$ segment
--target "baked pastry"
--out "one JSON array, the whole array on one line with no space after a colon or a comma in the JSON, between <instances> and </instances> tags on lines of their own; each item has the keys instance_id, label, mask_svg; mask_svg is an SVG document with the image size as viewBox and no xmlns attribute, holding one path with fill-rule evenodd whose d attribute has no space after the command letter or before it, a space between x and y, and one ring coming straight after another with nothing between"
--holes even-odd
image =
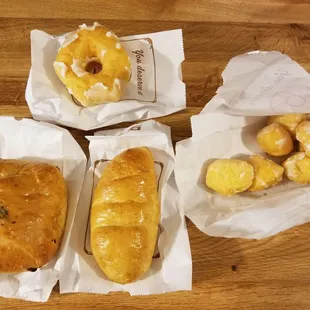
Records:
<instances>
[{"instance_id":1,"label":"baked pastry","mask_svg":"<svg viewBox=\"0 0 310 310\"><path fill-rule=\"evenodd\" d=\"M260 191L271 187L279 183L282 179L284 168L270 160L266 159L261 156L257 155L253 155L249 157L248 162L253 166L254 170L254 179L252 184L248 190L252 192Z\"/></svg>"},{"instance_id":2,"label":"baked pastry","mask_svg":"<svg viewBox=\"0 0 310 310\"><path fill-rule=\"evenodd\" d=\"M206 185L215 191L224 196L230 196L243 191L247 190L251 185L253 181L254 175L254 169L250 164L245 161L236 159L219 159L214 161L208 166L206 176Z\"/></svg>"},{"instance_id":3,"label":"baked pastry","mask_svg":"<svg viewBox=\"0 0 310 310\"><path fill-rule=\"evenodd\" d=\"M116 35L109 30L98 23L94 23L90 28L84 24L80 26L78 30L70 33L67 37L64 43L60 48L53 66L57 75L67 88L69 93L73 95L81 104L86 107L109 102L119 101L121 96L122 87L122 83L129 81L131 73L131 66L129 57ZM95 64L100 66L101 71L92 73L90 69Z\"/></svg>"},{"instance_id":4,"label":"baked pastry","mask_svg":"<svg viewBox=\"0 0 310 310\"><path fill-rule=\"evenodd\" d=\"M36 163L18 160L0 160L0 272L20 272L28 270L32 271L44 265L53 257L60 245L65 225L67 209L67 191L64 179L57 167L44 163Z\"/></svg>"},{"instance_id":5,"label":"baked pastry","mask_svg":"<svg viewBox=\"0 0 310 310\"><path fill-rule=\"evenodd\" d=\"M295 138L296 134L296 129L298 125L300 123L308 118L308 115L306 114L287 114L285 115L279 115L269 116L268 120L268 124L271 124L276 123L281 125L287 129L290 133L293 138Z\"/></svg>"},{"instance_id":6,"label":"baked pastry","mask_svg":"<svg viewBox=\"0 0 310 310\"><path fill-rule=\"evenodd\" d=\"M309 155L310 157L310 121L304 121L298 125L296 129L296 139L299 141L308 157Z\"/></svg>"},{"instance_id":7,"label":"baked pastry","mask_svg":"<svg viewBox=\"0 0 310 310\"><path fill-rule=\"evenodd\" d=\"M151 264L157 239L158 228L160 217L160 209L157 192L157 184L154 166L154 160L151 151L146 148L132 148L118 155L107 165L95 189L91 211L91 246L94 257L99 266L108 278L115 282L124 284L135 281L147 271Z\"/></svg>"},{"instance_id":8,"label":"baked pastry","mask_svg":"<svg viewBox=\"0 0 310 310\"><path fill-rule=\"evenodd\" d=\"M293 141L288 131L282 126L278 124L270 124L259 131L257 135L257 141L262 150L267 153L274 156L281 156L289 154L293 150L294 144L293 146Z\"/></svg>"},{"instance_id":9,"label":"baked pastry","mask_svg":"<svg viewBox=\"0 0 310 310\"><path fill-rule=\"evenodd\" d=\"M307 155L303 152L298 152L291 156L283 163L285 174L289 179L298 183L307 184L305 183L310 183L310 158L306 156Z\"/></svg>"},{"instance_id":10,"label":"baked pastry","mask_svg":"<svg viewBox=\"0 0 310 310\"><path fill-rule=\"evenodd\" d=\"M302 143L298 142L298 151L301 152L305 152L305 148Z\"/></svg>"}]
</instances>

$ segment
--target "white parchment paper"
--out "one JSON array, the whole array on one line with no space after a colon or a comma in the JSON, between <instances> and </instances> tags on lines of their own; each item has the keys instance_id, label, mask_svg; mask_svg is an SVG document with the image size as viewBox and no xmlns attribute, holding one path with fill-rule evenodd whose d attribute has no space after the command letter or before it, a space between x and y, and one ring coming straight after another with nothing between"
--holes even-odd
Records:
<instances>
[{"instance_id":1,"label":"white parchment paper","mask_svg":"<svg viewBox=\"0 0 310 310\"><path fill-rule=\"evenodd\" d=\"M80 200L65 262L65 267L60 278L60 293L72 292L107 293L111 291L127 291L133 295L157 294L171 291L190 290L192 283L192 264L188 236L184 216L179 208L179 195L172 172L174 167L174 154L171 142L170 128L153 121L148 121L138 125L134 125L128 128L98 132L96 136L88 137L90 141L90 160ZM154 155L154 165L159 184L158 191L161 207L161 231L155 257L149 270L143 277L134 283L123 285L109 281L97 265L91 253L91 249L89 245L89 215L93 189L101 176L106 160L110 160L120 153L130 148L148 146ZM101 165L97 163L102 160Z\"/></svg>"},{"instance_id":2,"label":"white parchment paper","mask_svg":"<svg viewBox=\"0 0 310 310\"><path fill-rule=\"evenodd\" d=\"M287 56L277 52L256 52L238 56L232 59L222 74L224 83L218 90L216 96L206 105L201 114L191 117L192 131L192 138L179 142L176 149L176 165L175 169L176 179L181 195L181 204L185 213L195 224L198 228L207 234L215 236L232 237L240 237L252 239L259 239L271 236L289 228L310 221L310 186L296 184L287 180L267 190L254 193L243 193L227 198L216 193L207 188L205 184L206 169L212 160L220 158L241 158L246 155L257 154L263 154L256 142L256 135L259 129L265 126L267 119L267 115L291 113L310 113L310 81L309 74L299 65Z\"/></svg>"},{"instance_id":3,"label":"white parchment paper","mask_svg":"<svg viewBox=\"0 0 310 310\"><path fill-rule=\"evenodd\" d=\"M46 162L59 167L66 181L68 192L68 209L65 229L62 243L58 252L50 262L35 272L25 272L12 275L8 274L0 274L0 296L11 298L15 298L33 301L47 301L53 288L57 282L64 265L64 259L67 249L75 213L84 177L86 165L86 158L81 148L68 131L53 125L26 119L18 121L11 117L0 117L0 158L5 159L20 159Z\"/></svg>"},{"instance_id":4,"label":"white parchment paper","mask_svg":"<svg viewBox=\"0 0 310 310\"><path fill-rule=\"evenodd\" d=\"M126 85L121 101L114 103L109 103L87 108L75 104L71 96L54 71L53 64L60 46L68 34L56 37L39 30L32 30L31 35L31 68L26 90L26 99L34 119L47 121L84 130L95 129L123 122L153 118L173 113L186 108L185 85L182 81L181 64L184 59L182 30L174 30L155 33L129 36L120 39L131 60L132 66L132 73L130 82ZM141 85L137 82L142 79Z\"/></svg>"}]
</instances>

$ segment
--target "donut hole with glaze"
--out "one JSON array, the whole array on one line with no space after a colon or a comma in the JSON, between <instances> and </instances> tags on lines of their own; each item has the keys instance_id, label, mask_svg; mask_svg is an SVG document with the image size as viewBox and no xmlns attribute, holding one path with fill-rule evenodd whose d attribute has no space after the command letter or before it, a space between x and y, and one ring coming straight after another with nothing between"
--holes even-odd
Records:
<instances>
[{"instance_id":1,"label":"donut hole with glaze","mask_svg":"<svg viewBox=\"0 0 310 310\"><path fill-rule=\"evenodd\" d=\"M96 74L100 72L101 72L102 68L102 64L98 61L100 60L93 60L91 61L86 64L85 71L87 71L87 72L92 74Z\"/></svg>"}]
</instances>

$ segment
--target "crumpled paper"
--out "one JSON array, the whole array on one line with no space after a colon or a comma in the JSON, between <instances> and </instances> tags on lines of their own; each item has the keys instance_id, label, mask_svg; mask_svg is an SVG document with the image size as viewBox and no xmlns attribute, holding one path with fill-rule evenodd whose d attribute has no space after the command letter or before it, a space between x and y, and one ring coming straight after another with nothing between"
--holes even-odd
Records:
<instances>
[{"instance_id":1,"label":"crumpled paper","mask_svg":"<svg viewBox=\"0 0 310 310\"><path fill-rule=\"evenodd\" d=\"M68 131L53 125L35 121L28 119L16 120L12 117L0 117L0 158L5 159L21 159L46 162L57 166L61 171L66 181L68 189L68 209L65 229L63 238L60 249L50 262L41 268L34 272L26 272L15 274L0 274L0 296L27 300L41 302L47 301L53 288L57 282L64 265L64 259L67 249L76 209L84 177L86 165L86 158L81 148Z\"/></svg>"},{"instance_id":2,"label":"crumpled paper","mask_svg":"<svg viewBox=\"0 0 310 310\"><path fill-rule=\"evenodd\" d=\"M31 68L26 90L26 99L34 119L47 121L84 130L89 130L104 127L122 122L140 120L158 117L170 114L186 108L185 85L182 81L181 63L184 59L182 32L180 29L155 33L129 36L120 39L131 60L132 66L132 73L130 82L126 86L120 102L108 103L87 108L77 105L54 71L53 64L60 46L68 34L55 37L39 30L31 30Z\"/></svg>"},{"instance_id":3,"label":"crumpled paper","mask_svg":"<svg viewBox=\"0 0 310 310\"><path fill-rule=\"evenodd\" d=\"M256 135L259 129L265 126L267 119L266 115L293 113L310 113L310 76L303 68L287 56L277 52L264 52L257 51L235 57L229 62L223 73L223 85L218 90L216 95L205 107L200 114L191 118L192 132L192 138L177 143L176 152L176 164L175 171L177 184L181 195L181 204L185 213L201 231L209 235L227 237L239 237L251 239L260 239L271 236L290 228L310 221L310 185L302 185L286 180L276 186L264 191L253 193L243 193L227 198L216 193L206 187L205 180L207 166L212 160L220 158L241 158L245 155L258 154L264 154L256 142Z\"/></svg>"},{"instance_id":4,"label":"crumpled paper","mask_svg":"<svg viewBox=\"0 0 310 310\"><path fill-rule=\"evenodd\" d=\"M189 241L184 216L179 207L179 194L173 177L174 159L174 152L172 146L169 127L153 121L149 121L123 129L110 130L98 132L95 136L87 137L90 141L90 159L78 207L63 271L60 278L60 293L78 292L99 293L105 294L111 291L126 291L133 295L140 295L157 294L171 291L186 290L191 290L192 280L192 265ZM159 241L156 249L151 267L142 278L133 283L122 285L108 280L95 262L91 252L89 236L89 218L92 193L104 169L106 162L128 148L148 146L154 155L154 167L159 183L158 191L161 207L161 216Z\"/></svg>"}]
</instances>

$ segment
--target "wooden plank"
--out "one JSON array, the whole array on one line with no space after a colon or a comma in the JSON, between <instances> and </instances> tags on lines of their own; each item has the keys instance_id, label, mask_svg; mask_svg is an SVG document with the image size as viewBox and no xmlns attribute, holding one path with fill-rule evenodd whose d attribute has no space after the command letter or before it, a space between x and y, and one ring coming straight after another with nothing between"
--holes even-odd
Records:
<instances>
[{"instance_id":1,"label":"wooden plank","mask_svg":"<svg viewBox=\"0 0 310 310\"><path fill-rule=\"evenodd\" d=\"M186 60L190 62L206 62L208 66L212 63L215 67L219 62L226 63L234 56L252 50L278 50L289 55L297 61L309 66L310 51L308 48L310 40L310 25L272 25L232 24L222 23L218 24L206 23L184 22L160 22L134 21L130 23L126 21L105 21L104 24L115 31L120 36L181 28L183 31ZM6 19L0 20L0 75L9 76L27 76L30 65L30 31L33 29L39 29L45 31L50 34L60 34L77 28L82 21L80 20L74 20L66 21L54 19L43 20L41 19Z\"/></svg>"},{"instance_id":2,"label":"wooden plank","mask_svg":"<svg viewBox=\"0 0 310 310\"><path fill-rule=\"evenodd\" d=\"M239 54L252 50L278 50L287 54L306 68L310 73L310 0L258 0L254 1L230 0L181 0L173 1L153 0L147 1L129 0L125 1L119 0L110 1L98 0L71 0L39 1L1 0L0 8L0 115L9 115L17 117L32 117L25 101L24 94L30 66L30 29L41 29L51 34L56 34L72 30L84 22L100 21L119 35L126 35L182 28L183 30L186 61L182 64L184 80L187 86L187 109L178 113L156 119L172 128L173 143L191 136L190 123L190 116L199 113L203 107L212 97L222 82L221 73L231 58ZM310 224L306 224L261 241L251 241L240 239L215 238L204 235L191 222L187 221L192 251L193 267L193 291L171 293L153 296L130 296L126 293L112 293L105 296L89 294L71 294L59 295L56 286L49 301L45 304L33 303L0 298L1 309L20 309L24 310L41 309L55 310L64 309L202 309L310 309L310 270L309 266L310 248L309 238L310 232ZM94 131L85 132L74 129L69 130L88 156L88 142L84 135L91 135ZM108 128L119 128L127 126L132 123L112 125Z\"/></svg>"},{"instance_id":3,"label":"wooden plank","mask_svg":"<svg viewBox=\"0 0 310 310\"><path fill-rule=\"evenodd\" d=\"M221 74L230 59L235 56L253 50L278 50L289 55L303 66L310 72L310 25L258 25L244 24L240 25L232 24L212 24L187 22L183 23L175 22L155 22L151 24L145 21L133 22L126 28L126 21L117 22L109 20L109 25L112 29L116 29L121 35L125 35L140 32L142 28L147 32L168 29L183 28L184 38L184 44L186 59L182 66L184 79L187 86L187 106L192 107L203 107L214 95L217 88L222 84ZM0 85L0 91L3 95L1 104L7 104L19 105L25 103L23 95L30 66L30 30L35 28L44 30L50 33L61 33L74 29L81 21L72 19L69 23L63 21L51 20L21 19L17 22L13 19L0 20L0 45L2 44L0 51L0 74L2 81ZM15 38L11 43L10 38Z\"/></svg>"},{"instance_id":4,"label":"wooden plank","mask_svg":"<svg viewBox=\"0 0 310 310\"><path fill-rule=\"evenodd\" d=\"M48 0L44 1L36 0L27 1L13 0L2 0L0 3L0 16L18 18L24 17L33 18L42 18L47 19L54 17L67 20L76 18L85 19L101 19L108 20L112 19L127 20L160 20L164 21L171 20L205 22L237 22L285 24L288 23L310 23L310 3L306 0L253 0L249 1L245 0L194 0L190 1L186 0L169 1L155 0L144 1L134 0L116 0L112 1L104 0L94 0L90 1L78 0L73 1L67 0Z\"/></svg>"},{"instance_id":5,"label":"wooden plank","mask_svg":"<svg viewBox=\"0 0 310 310\"><path fill-rule=\"evenodd\" d=\"M191 243L193 263L193 291L172 293L153 296L130 296L126 293L111 293L105 296L90 294L72 294L58 295L56 288L47 304L36 304L20 301L10 300L1 298L0 302L4 309L34 310L39 309L46 309L50 310L63 309L70 310L77 309L79 304L82 309L113 309L130 309L216 309L220 310L239 309L270 309L310 309L310 303L309 297L310 291L310 274L309 265L310 245L308 238L310 231L310 224L306 224L284 232L274 237L259 241L251 241L239 239L230 239L209 237L198 231L189 220L188 226Z\"/></svg>"}]
</instances>

